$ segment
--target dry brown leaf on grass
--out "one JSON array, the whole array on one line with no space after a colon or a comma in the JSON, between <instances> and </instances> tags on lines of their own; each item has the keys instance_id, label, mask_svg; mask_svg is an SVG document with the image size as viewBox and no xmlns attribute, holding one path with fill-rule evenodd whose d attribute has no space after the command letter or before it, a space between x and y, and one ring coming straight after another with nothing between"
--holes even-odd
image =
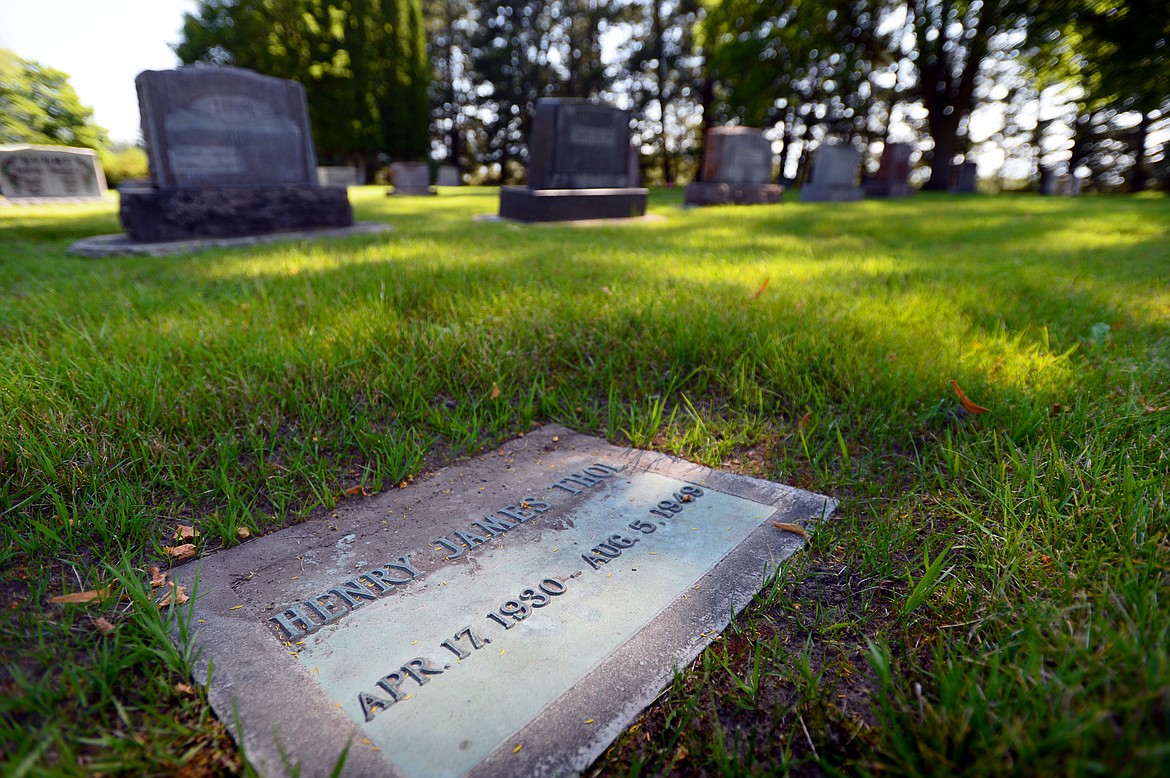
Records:
<instances>
[{"instance_id":1,"label":"dry brown leaf on grass","mask_svg":"<svg viewBox=\"0 0 1170 778\"><path fill-rule=\"evenodd\" d=\"M359 485L345 489L345 496L355 496L359 495L368 497L370 494L363 486Z\"/></svg>"},{"instance_id":2,"label":"dry brown leaf on grass","mask_svg":"<svg viewBox=\"0 0 1170 778\"><path fill-rule=\"evenodd\" d=\"M93 618L92 621L95 627L104 635L109 635L115 628L116 626L103 617Z\"/></svg>"},{"instance_id":3,"label":"dry brown leaf on grass","mask_svg":"<svg viewBox=\"0 0 1170 778\"><path fill-rule=\"evenodd\" d=\"M797 431L800 432L809 421L811 417L811 412L806 412L801 419L797 422Z\"/></svg>"},{"instance_id":4,"label":"dry brown leaf on grass","mask_svg":"<svg viewBox=\"0 0 1170 778\"><path fill-rule=\"evenodd\" d=\"M773 522L774 527L785 531L794 533L799 535L806 539L811 539L811 536L804 527L798 524L791 523Z\"/></svg>"},{"instance_id":5,"label":"dry brown leaf on grass","mask_svg":"<svg viewBox=\"0 0 1170 778\"><path fill-rule=\"evenodd\" d=\"M500 397L501 393L497 383L493 382L492 388L490 394L489 399L494 400Z\"/></svg>"},{"instance_id":6,"label":"dry brown leaf on grass","mask_svg":"<svg viewBox=\"0 0 1170 778\"><path fill-rule=\"evenodd\" d=\"M173 687L175 692L179 694L194 694L194 689L191 685L184 682L178 682Z\"/></svg>"},{"instance_id":7,"label":"dry brown leaf on grass","mask_svg":"<svg viewBox=\"0 0 1170 778\"><path fill-rule=\"evenodd\" d=\"M163 597L158 601L158 608L166 607L172 604L181 605L189 601L189 598L185 591L185 587L178 585L173 581L168 583L169 589Z\"/></svg>"},{"instance_id":8,"label":"dry brown leaf on grass","mask_svg":"<svg viewBox=\"0 0 1170 778\"><path fill-rule=\"evenodd\" d=\"M47 602L51 604L73 604L86 603L98 600L105 600L110 594L111 590L110 586L93 590L73 593L49 598Z\"/></svg>"},{"instance_id":9,"label":"dry brown leaf on grass","mask_svg":"<svg viewBox=\"0 0 1170 778\"><path fill-rule=\"evenodd\" d=\"M251 531L246 527L242 526L237 529L236 533L238 538L242 540L245 540L251 537Z\"/></svg>"},{"instance_id":10,"label":"dry brown leaf on grass","mask_svg":"<svg viewBox=\"0 0 1170 778\"><path fill-rule=\"evenodd\" d=\"M969 399L954 379L950 379L950 383L964 408L971 414L976 415L988 412L989 409L978 405Z\"/></svg>"},{"instance_id":11,"label":"dry brown leaf on grass","mask_svg":"<svg viewBox=\"0 0 1170 778\"><path fill-rule=\"evenodd\" d=\"M194 544L185 544L174 547L165 546L163 550L177 561L180 561L192 558L196 556L196 548Z\"/></svg>"},{"instance_id":12,"label":"dry brown leaf on grass","mask_svg":"<svg viewBox=\"0 0 1170 778\"><path fill-rule=\"evenodd\" d=\"M193 539L197 536L198 532L193 526L185 525L176 525L175 529L174 538L177 540L189 540Z\"/></svg>"},{"instance_id":13,"label":"dry brown leaf on grass","mask_svg":"<svg viewBox=\"0 0 1170 778\"><path fill-rule=\"evenodd\" d=\"M769 279L766 278L759 287L754 294L752 298L759 298L766 289L769 283Z\"/></svg>"}]
</instances>

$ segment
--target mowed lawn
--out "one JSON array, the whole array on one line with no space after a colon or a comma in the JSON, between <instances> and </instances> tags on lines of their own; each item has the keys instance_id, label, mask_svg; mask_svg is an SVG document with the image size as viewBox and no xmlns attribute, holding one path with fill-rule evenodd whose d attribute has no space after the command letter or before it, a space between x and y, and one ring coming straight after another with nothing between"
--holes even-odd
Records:
<instances>
[{"instance_id":1,"label":"mowed lawn","mask_svg":"<svg viewBox=\"0 0 1170 778\"><path fill-rule=\"evenodd\" d=\"M245 772L244 763L188 672L191 656L165 639L175 612L152 603L148 567L166 567L176 524L194 524L199 553L211 553L318 514L368 491L398 488L546 422L838 497L841 508L756 600L595 765L602 774L1154 774L1170 762L1170 444L1170 198L918 195L910 200L681 210L681 192L652 193L653 220L617 226L536 226L474 221L498 206L493 189L445 189L435 198L388 198L372 187L350 190L359 219L391 222L390 234L152 258L78 259L64 253L74 239L118 230L115 205L0 208L0 758L6 775ZM85 604L52 604L48 598L96 589L108 595ZM986 413L967 412L949 381L953 379Z\"/></svg>"}]
</instances>

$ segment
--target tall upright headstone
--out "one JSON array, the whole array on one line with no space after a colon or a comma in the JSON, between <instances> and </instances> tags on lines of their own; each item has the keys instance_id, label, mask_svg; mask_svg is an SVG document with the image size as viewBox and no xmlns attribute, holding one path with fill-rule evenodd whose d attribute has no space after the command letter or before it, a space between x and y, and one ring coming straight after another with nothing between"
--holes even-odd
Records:
<instances>
[{"instance_id":1,"label":"tall upright headstone","mask_svg":"<svg viewBox=\"0 0 1170 778\"><path fill-rule=\"evenodd\" d=\"M166 71L145 71L136 78L143 132L150 168L150 184L121 189L121 220L127 233L133 241L154 242L251 235L289 230L349 226L354 222L345 187L319 186L304 87L296 82L265 76L243 69L212 66L192 66Z\"/></svg>"},{"instance_id":2,"label":"tall upright headstone","mask_svg":"<svg viewBox=\"0 0 1170 778\"><path fill-rule=\"evenodd\" d=\"M551 98L538 101L529 143L528 185L501 187L500 216L529 222L578 220L640 216L646 212L647 190L632 185L629 158L630 137L628 112L603 103L573 98Z\"/></svg>"},{"instance_id":3,"label":"tall upright headstone","mask_svg":"<svg viewBox=\"0 0 1170 778\"><path fill-rule=\"evenodd\" d=\"M751 204L772 204L780 202L784 188L772 182L773 155L771 144L759 129L746 127L719 127L708 130L706 138L706 151L700 180L687 186L685 193L685 203L694 205Z\"/></svg>"},{"instance_id":4,"label":"tall upright headstone","mask_svg":"<svg viewBox=\"0 0 1170 778\"><path fill-rule=\"evenodd\" d=\"M106 195L106 180L94 150L57 146L19 145L2 145L0 149L0 196L13 199L64 198L95 199Z\"/></svg>"},{"instance_id":5,"label":"tall upright headstone","mask_svg":"<svg viewBox=\"0 0 1170 778\"><path fill-rule=\"evenodd\" d=\"M954 186L949 190L953 193L973 193L976 191L977 175L977 163L970 161L964 161L956 168L955 181Z\"/></svg>"},{"instance_id":6,"label":"tall upright headstone","mask_svg":"<svg viewBox=\"0 0 1170 778\"><path fill-rule=\"evenodd\" d=\"M844 202L863 199L865 193L857 184L859 157L857 150L848 145L823 143L815 153L810 180L800 191L801 202L815 202L819 201Z\"/></svg>"},{"instance_id":7,"label":"tall upright headstone","mask_svg":"<svg viewBox=\"0 0 1170 778\"><path fill-rule=\"evenodd\" d=\"M883 149L878 171L875 176L865 182L866 195L874 197L902 197L912 195L914 191L909 182L911 167L910 160L913 150L909 143L886 143Z\"/></svg>"}]
</instances>

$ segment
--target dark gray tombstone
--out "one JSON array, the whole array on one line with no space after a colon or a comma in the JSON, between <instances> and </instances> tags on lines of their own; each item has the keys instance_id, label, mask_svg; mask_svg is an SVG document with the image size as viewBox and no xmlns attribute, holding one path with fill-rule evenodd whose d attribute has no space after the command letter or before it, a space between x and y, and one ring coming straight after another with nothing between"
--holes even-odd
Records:
<instances>
[{"instance_id":1,"label":"dark gray tombstone","mask_svg":"<svg viewBox=\"0 0 1170 778\"><path fill-rule=\"evenodd\" d=\"M1057 176L1055 171L1041 166L1040 173L1040 193L1044 195L1055 195L1057 187Z\"/></svg>"},{"instance_id":2,"label":"dark gray tombstone","mask_svg":"<svg viewBox=\"0 0 1170 778\"><path fill-rule=\"evenodd\" d=\"M391 181L394 186L393 191L387 194L403 196L424 196L436 194L430 185L430 169L428 164L424 162L396 162L391 164Z\"/></svg>"},{"instance_id":3,"label":"dark gray tombstone","mask_svg":"<svg viewBox=\"0 0 1170 778\"><path fill-rule=\"evenodd\" d=\"M576 98L550 98L538 102L529 143L528 185L501 187L500 216L529 222L578 220L640 216L646 212L647 189L632 186L629 155L630 141L628 113L606 104Z\"/></svg>"},{"instance_id":4,"label":"dark gray tombstone","mask_svg":"<svg viewBox=\"0 0 1170 778\"><path fill-rule=\"evenodd\" d=\"M865 191L868 196L877 197L904 197L915 193L909 182L911 167L910 160L913 150L909 144L901 143L888 143L884 146L878 170L874 177L865 181Z\"/></svg>"},{"instance_id":5,"label":"dark gray tombstone","mask_svg":"<svg viewBox=\"0 0 1170 778\"><path fill-rule=\"evenodd\" d=\"M105 178L95 152L89 149L54 146L7 145L0 147L0 196L12 199L101 199L106 193Z\"/></svg>"},{"instance_id":6,"label":"dark gray tombstone","mask_svg":"<svg viewBox=\"0 0 1170 778\"><path fill-rule=\"evenodd\" d=\"M437 186L460 186L463 184L461 172L457 166L451 165L440 165L437 171L436 182Z\"/></svg>"},{"instance_id":7,"label":"dark gray tombstone","mask_svg":"<svg viewBox=\"0 0 1170 778\"><path fill-rule=\"evenodd\" d=\"M143 134L151 171L149 184L121 188L121 220L132 241L153 242L238 236L314 228L350 226L354 221L345 188L319 186L304 87L295 82L266 76L238 68L194 66L165 71L145 71L136 78Z\"/></svg>"},{"instance_id":8,"label":"dark gray tombstone","mask_svg":"<svg viewBox=\"0 0 1170 778\"><path fill-rule=\"evenodd\" d=\"M864 192L857 184L859 154L852 146L825 143L818 147L815 153L810 180L800 191L801 202L846 202L864 199Z\"/></svg>"},{"instance_id":9,"label":"dark gray tombstone","mask_svg":"<svg viewBox=\"0 0 1170 778\"><path fill-rule=\"evenodd\" d=\"M970 161L965 161L958 166L956 170L955 184L950 191L953 193L973 193L976 191L977 173L977 163Z\"/></svg>"},{"instance_id":10,"label":"dark gray tombstone","mask_svg":"<svg viewBox=\"0 0 1170 778\"><path fill-rule=\"evenodd\" d=\"M685 203L694 205L753 204L774 204L781 201L784 189L772 182L773 155L771 144L759 129L746 127L718 127L707 131L705 159L700 181L688 185L685 192Z\"/></svg>"}]
</instances>

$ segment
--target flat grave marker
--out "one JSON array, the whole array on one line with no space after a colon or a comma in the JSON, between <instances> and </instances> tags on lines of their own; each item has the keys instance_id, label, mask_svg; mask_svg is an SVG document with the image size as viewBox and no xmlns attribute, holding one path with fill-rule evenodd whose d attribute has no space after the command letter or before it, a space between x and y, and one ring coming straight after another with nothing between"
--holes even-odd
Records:
<instances>
[{"instance_id":1,"label":"flat grave marker","mask_svg":"<svg viewBox=\"0 0 1170 778\"><path fill-rule=\"evenodd\" d=\"M772 523L820 522L836 507L831 499L781 485L716 471L660 454L621 448L551 425L468 462L449 467L412 487L344 503L331 519L307 522L176 569L175 580L198 589L193 608L194 640L201 653L198 679L214 661L209 695L217 713L243 740L248 758L265 775L284 775L282 752L307 775L328 774L348 742L345 774L402 776L565 775L585 769L666 685L753 597L782 560L800 548L804 540Z\"/></svg>"}]
</instances>

